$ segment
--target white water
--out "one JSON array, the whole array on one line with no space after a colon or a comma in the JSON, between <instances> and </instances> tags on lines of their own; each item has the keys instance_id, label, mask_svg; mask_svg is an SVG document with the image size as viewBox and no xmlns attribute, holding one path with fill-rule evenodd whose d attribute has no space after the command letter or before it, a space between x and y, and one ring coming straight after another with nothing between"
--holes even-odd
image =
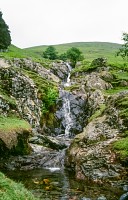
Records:
<instances>
[{"instance_id":1,"label":"white water","mask_svg":"<svg viewBox=\"0 0 128 200\"><path fill-rule=\"evenodd\" d=\"M70 105L70 101L69 97L70 93L66 91L63 90L63 95L64 93L63 98L63 109L65 121L65 136L68 137L70 136L70 130L72 126L73 123L71 115ZM68 76L66 82L64 83L64 87L66 87L70 86L71 82L70 83L70 78L71 74L70 73L72 69L70 65L67 63L66 64L67 66L69 71L68 72Z\"/></svg>"},{"instance_id":2,"label":"white water","mask_svg":"<svg viewBox=\"0 0 128 200\"><path fill-rule=\"evenodd\" d=\"M66 82L64 84L65 87L68 86L66 87L70 86L70 78L71 74L70 73L72 69L70 65L68 64L70 63L66 63L67 66L69 71L68 72L68 76Z\"/></svg>"}]
</instances>

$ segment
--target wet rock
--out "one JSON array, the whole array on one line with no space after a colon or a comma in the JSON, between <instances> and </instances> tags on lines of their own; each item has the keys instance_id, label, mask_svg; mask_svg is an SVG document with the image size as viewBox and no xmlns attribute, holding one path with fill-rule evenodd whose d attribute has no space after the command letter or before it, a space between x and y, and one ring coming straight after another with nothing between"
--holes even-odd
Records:
<instances>
[{"instance_id":1,"label":"wet rock","mask_svg":"<svg viewBox=\"0 0 128 200\"><path fill-rule=\"evenodd\" d=\"M40 135L39 134L29 139L29 142L35 144L37 144L48 147L52 149L58 150L61 149L61 150L67 147L67 145L65 143L60 140L56 139L55 137Z\"/></svg>"},{"instance_id":2,"label":"wet rock","mask_svg":"<svg viewBox=\"0 0 128 200\"><path fill-rule=\"evenodd\" d=\"M120 197L120 199L118 200L128 200L128 192L124 194Z\"/></svg>"},{"instance_id":3,"label":"wet rock","mask_svg":"<svg viewBox=\"0 0 128 200\"><path fill-rule=\"evenodd\" d=\"M44 147L40 145L35 144L31 144L31 149L32 147L33 151L31 154L23 156L12 156L8 158L9 159L4 158L1 160L0 161L0 169L11 170L19 169L22 170L28 170L42 168L50 168L63 169L63 165L65 152L64 150L60 151L51 149L51 148Z\"/></svg>"},{"instance_id":4,"label":"wet rock","mask_svg":"<svg viewBox=\"0 0 128 200\"><path fill-rule=\"evenodd\" d=\"M87 118L86 111L87 107L86 100L80 95L75 95L67 91L61 90L60 93L60 102L57 107L57 110L55 114L56 118L60 121L60 131L58 132L65 133L66 126L68 125L70 126L69 131L69 135L72 136L82 131L85 124L86 116Z\"/></svg>"},{"instance_id":5,"label":"wet rock","mask_svg":"<svg viewBox=\"0 0 128 200\"><path fill-rule=\"evenodd\" d=\"M107 200L107 198L103 196L99 197L98 196L97 200Z\"/></svg>"}]
</instances>

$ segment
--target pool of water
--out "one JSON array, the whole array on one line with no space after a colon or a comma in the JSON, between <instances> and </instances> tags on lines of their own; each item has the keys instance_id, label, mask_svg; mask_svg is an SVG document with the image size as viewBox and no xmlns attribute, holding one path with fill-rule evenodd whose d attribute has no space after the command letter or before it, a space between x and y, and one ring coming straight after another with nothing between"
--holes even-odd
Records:
<instances>
[{"instance_id":1,"label":"pool of water","mask_svg":"<svg viewBox=\"0 0 128 200\"><path fill-rule=\"evenodd\" d=\"M60 168L41 168L43 169L39 169L27 170L25 171L21 170L3 171L8 177L16 181L17 182L22 182L26 188L30 190L35 196L43 200L97 200L98 198L101 200L119 200L119 198L123 192L122 188L119 188L106 185L92 185L92 183L80 182L75 179L74 175L70 172L70 173L64 170L60 170Z\"/></svg>"}]
</instances>

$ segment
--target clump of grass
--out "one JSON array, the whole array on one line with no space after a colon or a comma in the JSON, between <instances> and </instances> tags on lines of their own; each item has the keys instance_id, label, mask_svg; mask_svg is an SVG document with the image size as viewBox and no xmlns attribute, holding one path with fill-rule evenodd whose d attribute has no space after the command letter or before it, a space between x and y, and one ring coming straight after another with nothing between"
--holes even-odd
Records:
<instances>
[{"instance_id":1,"label":"clump of grass","mask_svg":"<svg viewBox=\"0 0 128 200\"><path fill-rule=\"evenodd\" d=\"M0 116L0 132L10 132L14 130L30 130L31 128L29 124L29 123L24 120L18 118L10 117L6 117Z\"/></svg>"},{"instance_id":2,"label":"clump of grass","mask_svg":"<svg viewBox=\"0 0 128 200\"><path fill-rule=\"evenodd\" d=\"M78 72L79 73L86 72L92 70L96 68L96 66L91 65L91 62L84 60L81 64L80 66L76 67L72 70L71 75L73 75Z\"/></svg>"},{"instance_id":3,"label":"clump of grass","mask_svg":"<svg viewBox=\"0 0 128 200\"><path fill-rule=\"evenodd\" d=\"M111 89L105 90L105 93L108 94L112 95L115 94L125 91L128 91L128 87L127 86L125 87L115 87Z\"/></svg>"},{"instance_id":4,"label":"clump of grass","mask_svg":"<svg viewBox=\"0 0 128 200\"><path fill-rule=\"evenodd\" d=\"M105 104L101 104L98 110L96 110L94 114L89 118L88 122L90 122L94 119L101 116L106 107L106 105Z\"/></svg>"},{"instance_id":5,"label":"clump of grass","mask_svg":"<svg viewBox=\"0 0 128 200\"><path fill-rule=\"evenodd\" d=\"M113 148L119 153L121 158L124 158L128 157L128 137L121 139L118 141L117 141L113 144Z\"/></svg>"},{"instance_id":6,"label":"clump of grass","mask_svg":"<svg viewBox=\"0 0 128 200\"><path fill-rule=\"evenodd\" d=\"M126 126L127 128L128 126L128 95L126 96L121 98L116 101L115 106L118 108L119 112L119 117L121 117L123 119L124 123Z\"/></svg>"},{"instance_id":7,"label":"clump of grass","mask_svg":"<svg viewBox=\"0 0 128 200\"><path fill-rule=\"evenodd\" d=\"M2 173L0 171L0 199L3 200L38 200L38 199L34 197L32 193L26 189L25 188L22 183L17 183L13 181L8 178Z\"/></svg>"}]
</instances>

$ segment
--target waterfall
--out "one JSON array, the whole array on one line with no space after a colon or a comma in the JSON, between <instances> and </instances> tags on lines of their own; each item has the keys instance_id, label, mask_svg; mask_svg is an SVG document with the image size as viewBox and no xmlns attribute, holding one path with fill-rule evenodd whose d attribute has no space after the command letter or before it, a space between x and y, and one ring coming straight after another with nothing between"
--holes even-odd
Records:
<instances>
[{"instance_id":1,"label":"waterfall","mask_svg":"<svg viewBox=\"0 0 128 200\"><path fill-rule=\"evenodd\" d=\"M65 87L68 86L66 87L70 86L70 78L71 74L70 73L72 69L70 65L68 64L70 63L66 63L66 65L68 68L68 76L66 82L64 84Z\"/></svg>"},{"instance_id":2,"label":"waterfall","mask_svg":"<svg viewBox=\"0 0 128 200\"><path fill-rule=\"evenodd\" d=\"M63 107L64 121L63 119L65 126L65 136L68 137L70 136L70 130L73 124L72 117L71 117L70 102L70 93L67 91L64 90L62 91L63 95ZM68 68L68 76L66 82L64 83L64 87L66 87L70 86L71 82L70 84L70 78L71 74L70 73L72 69L70 65L67 63L66 64Z\"/></svg>"},{"instance_id":3,"label":"waterfall","mask_svg":"<svg viewBox=\"0 0 128 200\"><path fill-rule=\"evenodd\" d=\"M64 90L64 95L65 93L63 100L63 109L64 115L65 129L65 136L69 137L70 133L70 130L72 126L72 121L70 108L70 104L69 93L65 91Z\"/></svg>"}]
</instances>

